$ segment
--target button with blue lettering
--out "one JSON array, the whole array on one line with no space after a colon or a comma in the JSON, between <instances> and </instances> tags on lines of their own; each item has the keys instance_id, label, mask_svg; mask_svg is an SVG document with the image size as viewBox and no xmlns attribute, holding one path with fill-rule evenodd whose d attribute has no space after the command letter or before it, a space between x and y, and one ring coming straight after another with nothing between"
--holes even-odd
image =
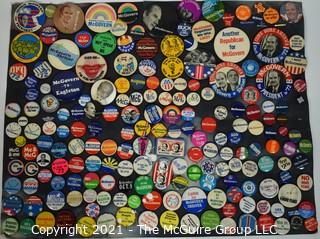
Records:
<instances>
[{"instance_id":1,"label":"button with blue lettering","mask_svg":"<svg viewBox=\"0 0 320 239\"><path fill-rule=\"evenodd\" d=\"M22 187L21 182L18 178L14 177L11 177L9 178L5 181L4 186L5 191L9 194L14 194L18 193L21 189Z\"/></svg>"}]
</instances>

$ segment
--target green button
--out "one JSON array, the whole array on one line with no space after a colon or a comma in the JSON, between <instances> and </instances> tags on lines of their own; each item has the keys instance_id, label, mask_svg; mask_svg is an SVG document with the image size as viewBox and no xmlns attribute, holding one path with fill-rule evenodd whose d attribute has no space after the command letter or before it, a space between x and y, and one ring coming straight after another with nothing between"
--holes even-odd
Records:
<instances>
[{"instance_id":1,"label":"green button","mask_svg":"<svg viewBox=\"0 0 320 239\"><path fill-rule=\"evenodd\" d=\"M93 42L92 44L94 51L100 54L105 56L110 54L115 50L116 46L116 38L109 32L105 32L107 33L100 33L94 36L96 37L93 38Z\"/></svg>"},{"instance_id":2,"label":"green button","mask_svg":"<svg viewBox=\"0 0 320 239\"><path fill-rule=\"evenodd\" d=\"M54 5L48 5L47 7L46 5L45 12L46 16L49 18L53 18L54 12L55 14L56 6Z\"/></svg>"},{"instance_id":3,"label":"green button","mask_svg":"<svg viewBox=\"0 0 320 239\"><path fill-rule=\"evenodd\" d=\"M28 236L26 235L31 235L32 233L32 226L36 225L35 224L34 221L30 218L26 218L22 220L20 226L20 231L22 234Z\"/></svg>"},{"instance_id":4,"label":"green button","mask_svg":"<svg viewBox=\"0 0 320 239\"><path fill-rule=\"evenodd\" d=\"M145 195L151 192L152 192L153 188L154 185L152 180L151 177L147 176L141 176L137 178L134 183L134 187L136 191L139 195Z\"/></svg>"},{"instance_id":5,"label":"green button","mask_svg":"<svg viewBox=\"0 0 320 239\"><path fill-rule=\"evenodd\" d=\"M301 152L306 153L310 153L312 150L312 142L310 140L306 139L302 139L299 143L299 148Z\"/></svg>"},{"instance_id":6,"label":"green button","mask_svg":"<svg viewBox=\"0 0 320 239\"><path fill-rule=\"evenodd\" d=\"M17 219L11 217L6 219L5 219L2 224L2 229L3 233L9 236L13 235L18 232L19 228L19 221L18 223Z\"/></svg>"},{"instance_id":7,"label":"green button","mask_svg":"<svg viewBox=\"0 0 320 239\"><path fill-rule=\"evenodd\" d=\"M135 195L131 195L128 199L128 203L129 207L133 208L134 209L138 208L141 204L141 200L139 196Z\"/></svg>"},{"instance_id":8,"label":"green button","mask_svg":"<svg viewBox=\"0 0 320 239\"><path fill-rule=\"evenodd\" d=\"M194 181L198 181L202 175L202 172L201 168L197 165L190 165L187 170L187 175L190 180Z\"/></svg>"},{"instance_id":9,"label":"green button","mask_svg":"<svg viewBox=\"0 0 320 239\"><path fill-rule=\"evenodd\" d=\"M216 211L212 210L208 210L202 214L201 217L200 222L201 220L201 225L204 227L212 229L216 228L220 223L220 217L218 213Z\"/></svg>"}]
</instances>

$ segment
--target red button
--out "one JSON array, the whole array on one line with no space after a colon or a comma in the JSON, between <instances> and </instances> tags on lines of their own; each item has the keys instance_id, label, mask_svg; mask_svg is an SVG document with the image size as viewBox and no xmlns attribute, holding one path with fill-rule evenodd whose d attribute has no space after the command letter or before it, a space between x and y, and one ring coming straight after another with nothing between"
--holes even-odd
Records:
<instances>
[{"instance_id":1,"label":"red button","mask_svg":"<svg viewBox=\"0 0 320 239\"><path fill-rule=\"evenodd\" d=\"M311 217L309 218L304 221L304 225L307 230L311 232L312 232L316 231L318 227L318 223L315 217Z\"/></svg>"},{"instance_id":2,"label":"red button","mask_svg":"<svg viewBox=\"0 0 320 239\"><path fill-rule=\"evenodd\" d=\"M56 219L56 225L59 227L69 227L74 226L76 219L73 213L70 211L64 210L66 211L61 211L57 214Z\"/></svg>"},{"instance_id":3,"label":"red button","mask_svg":"<svg viewBox=\"0 0 320 239\"><path fill-rule=\"evenodd\" d=\"M71 128L71 134L75 137L83 137L85 135L86 131L86 126L83 122L77 121L72 124L70 130Z\"/></svg>"},{"instance_id":4,"label":"red button","mask_svg":"<svg viewBox=\"0 0 320 239\"><path fill-rule=\"evenodd\" d=\"M222 209L223 215L226 217L234 217L237 211L237 209L235 205L230 203L228 203L224 205Z\"/></svg>"},{"instance_id":5,"label":"red button","mask_svg":"<svg viewBox=\"0 0 320 239\"><path fill-rule=\"evenodd\" d=\"M161 195L157 191L153 191L153 192L147 194L143 196L142 201L144 207L149 210L154 211L158 209L162 204L162 199Z\"/></svg>"},{"instance_id":6,"label":"red button","mask_svg":"<svg viewBox=\"0 0 320 239\"><path fill-rule=\"evenodd\" d=\"M250 104L248 105L255 104L260 98L260 93L258 89L256 87L252 86L246 86L242 91L242 92L241 96L245 103Z\"/></svg>"},{"instance_id":7,"label":"red button","mask_svg":"<svg viewBox=\"0 0 320 239\"><path fill-rule=\"evenodd\" d=\"M69 170L73 173L81 173L79 172L83 171L84 167L84 162L82 158L78 157L73 157L69 162Z\"/></svg>"},{"instance_id":8,"label":"red button","mask_svg":"<svg viewBox=\"0 0 320 239\"><path fill-rule=\"evenodd\" d=\"M275 115L271 113L267 113L263 115L263 123L266 125L271 126L275 124Z\"/></svg>"},{"instance_id":9,"label":"red button","mask_svg":"<svg viewBox=\"0 0 320 239\"><path fill-rule=\"evenodd\" d=\"M257 120L261 117L260 116L261 111L258 105L249 105L246 109L246 115L249 120Z\"/></svg>"},{"instance_id":10,"label":"red button","mask_svg":"<svg viewBox=\"0 0 320 239\"><path fill-rule=\"evenodd\" d=\"M271 227L272 226L274 225L274 221L273 217L272 217L269 215L261 215L258 219L258 229L265 232L269 232Z\"/></svg>"},{"instance_id":11,"label":"red button","mask_svg":"<svg viewBox=\"0 0 320 239\"><path fill-rule=\"evenodd\" d=\"M52 163L52 166L51 166L53 173L55 173L57 175L63 175L67 173L68 169L68 161L62 158L57 158L59 159L55 159Z\"/></svg>"},{"instance_id":12,"label":"red button","mask_svg":"<svg viewBox=\"0 0 320 239\"><path fill-rule=\"evenodd\" d=\"M284 137L288 135L288 128L284 126L283 126L278 129L278 133L282 136L284 136Z\"/></svg>"},{"instance_id":13,"label":"red button","mask_svg":"<svg viewBox=\"0 0 320 239\"><path fill-rule=\"evenodd\" d=\"M200 148L196 147L193 147L189 149L188 152L188 157L191 161L196 162L198 162L202 160L204 155L203 154L202 150Z\"/></svg>"},{"instance_id":14,"label":"red button","mask_svg":"<svg viewBox=\"0 0 320 239\"><path fill-rule=\"evenodd\" d=\"M39 151L36 145L32 144L27 144L23 147L22 151L22 155L24 159L29 161L34 160L35 160L39 153Z\"/></svg>"},{"instance_id":15,"label":"red button","mask_svg":"<svg viewBox=\"0 0 320 239\"><path fill-rule=\"evenodd\" d=\"M101 148L101 144L99 140L95 138L90 138L92 139L88 139L85 143L85 151L89 154L95 154L99 153Z\"/></svg>"},{"instance_id":16,"label":"red button","mask_svg":"<svg viewBox=\"0 0 320 239\"><path fill-rule=\"evenodd\" d=\"M215 131L217 126L215 118L211 117L206 117L202 119L201 123L201 127L203 131L211 133Z\"/></svg>"},{"instance_id":17,"label":"red button","mask_svg":"<svg viewBox=\"0 0 320 239\"><path fill-rule=\"evenodd\" d=\"M192 79L188 82L188 87L190 90L191 91L196 91L200 89L200 82L198 80Z\"/></svg>"}]
</instances>

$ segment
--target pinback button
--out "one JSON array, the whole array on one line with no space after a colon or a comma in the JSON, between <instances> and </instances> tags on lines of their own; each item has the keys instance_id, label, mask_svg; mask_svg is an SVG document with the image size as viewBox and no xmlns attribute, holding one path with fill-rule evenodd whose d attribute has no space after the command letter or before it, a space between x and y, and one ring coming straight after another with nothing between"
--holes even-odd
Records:
<instances>
[{"instance_id":1,"label":"pinback button","mask_svg":"<svg viewBox=\"0 0 320 239\"><path fill-rule=\"evenodd\" d=\"M38 179L31 178L27 178L27 179L23 181L23 192L29 195L36 193L38 191L39 183L37 180Z\"/></svg>"},{"instance_id":2,"label":"pinback button","mask_svg":"<svg viewBox=\"0 0 320 239\"><path fill-rule=\"evenodd\" d=\"M9 178L5 181L4 186L5 191L9 194L14 194L18 193L21 189L22 187L21 182L18 178L12 177Z\"/></svg>"},{"instance_id":3,"label":"pinback button","mask_svg":"<svg viewBox=\"0 0 320 239\"><path fill-rule=\"evenodd\" d=\"M163 197L163 205L166 209L171 211L175 211L180 208L181 204L182 204L182 200L181 196L178 192L174 191L169 191L165 193Z\"/></svg>"},{"instance_id":4,"label":"pinback button","mask_svg":"<svg viewBox=\"0 0 320 239\"><path fill-rule=\"evenodd\" d=\"M14 19L15 25L20 31L27 32L34 32L40 29L45 22L46 19L45 12L44 8L39 4L35 2L29 2L31 1L20 4L16 9L14 15ZM28 15L25 15L27 11ZM27 20L26 22L24 21Z\"/></svg>"},{"instance_id":5,"label":"pinback button","mask_svg":"<svg viewBox=\"0 0 320 239\"><path fill-rule=\"evenodd\" d=\"M212 210L206 210L201 216L201 225L206 228L210 228L211 230L215 229L219 224L220 226L220 217L218 213L216 211Z\"/></svg>"},{"instance_id":6,"label":"pinback button","mask_svg":"<svg viewBox=\"0 0 320 239\"><path fill-rule=\"evenodd\" d=\"M300 216L293 216L293 218L292 216L290 220L290 224L292 228L292 229L296 230L300 230L302 228L303 224L303 218Z\"/></svg>"},{"instance_id":7,"label":"pinback button","mask_svg":"<svg viewBox=\"0 0 320 239\"><path fill-rule=\"evenodd\" d=\"M156 41L152 38L142 38L137 42L136 47L136 52L140 57L145 58L151 58L155 57L158 51L158 46Z\"/></svg>"},{"instance_id":8,"label":"pinback button","mask_svg":"<svg viewBox=\"0 0 320 239\"><path fill-rule=\"evenodd\" d=\"M205 208L207 204L207 198L205 192L199 188L195 187L191 187L184 191L184 192L182 196L182 205L187 212L192 213L198 213L202 212Z\"/></svg>"},{"instance_id":9,"label":"pinback button","mask_svg":"<svg viewBox=\"0 0 320 239\"><path fill-rule=\"evenodd\" d=\"M200 43L206 43L212 40L215 34L215 29L213 25L209 22L204 20L202 20L195 23L192 28L192 35L195 40Z\"/></svg>"},{"instance_id":10,"label":"pinback button","mask_svg":"<svg viewBox=\"0 0 320 239\"><path fill-rule=\"evenodd\" d=\"M217 126L216 124L216 120L212 117L204 117L206 118L202 118L201 122L201 126L202 130L204 130L206 132L210 133L214 132Z\"/></svg>"},{"instance_id":11,"label":"pinback button","mask_svg":"<svg viewBox=\"0 0 320 239\"><path fill-rule=\"evenodd\" d=\"M190 36L192 29L191 25L185 22L178 24L177 29L178 34L182 37L186 37Z\"/></svg>"},{"instance_id":12,"label":"pinback button","mask_svg":"<svg viewBox=\"0 0 320 239\"><path fill-rule=\"evenodd\" d=\"M67 196L67 202L69 206L73 207L77 207L81 205L83 198L81 192L77 191L70 191Z\"/></svg>"},{"instance_id":13,"label":"pinback button","mask_svg":"<svg viewBox=\"0 0 320 239\"><path fill-rule=\"evenodd\" d=\"M282 150L283 148L283 151L286 156L292 156L296 154L297 148L296 144L295 144L292 142L285 142L283 145Z\"/></svg>"},{"instance_id":14,"label":"pinback button","mask_svg":"<svg viewBox=\"0 0 320 239\"><path fill-rule=\"evenodd\" d=\"M122 207L126 205L128 201L127 195L121 192L116 193L113 197L113 204L117 207Z\"/></svg>"},{"instance_id":15,"label":"pinback button","mask_svg":"<svg viewBox=\"0 0 320 239\"><path fill-rule=\"evenodd\" d=\"M120 51L123 52L127 53L132 51L133 50L135 46L135 42L134 42L132 37L129 35L124 35L120 37L117 40L117 46Z\"/></svg>"},{"instance_id":16,"label":"pinback button","mask_svg":"<svg viewBox=\"0 0 320 239\"><path fill-rule=\"evenodd\" d=\"M217 175L221 177L224 177L228 175L230 170L228 164L224 162L221 162L216 165L216 170L215 170Z\"/></svg>"},{"instance_id":17,"label":"pinback button","mask_svg":"<svg viewBox=\"0 0 320 239\"><path fill-rule=\"evenodd\" d=\"M109 31L112 27L117 18L117 15L114 9L111 5L104 3L98 3L93 5L87 10L87 11L85 15L85 20L86 24L90 30L95 31L93 32L101 33ZM98 17L102 15L106 17L102 20Z\"/></svg>"},{"instance_id":18,"label":"pinback button","mask_svg":"<svg viewBox=\"0 0 320 239\"><path fill-rule=\"evenodd\" d=\"M209 158L214 158L218 153L218 148L214 143L210 142L203 144L202 150L204 155L205 156Z\"/></svg>"},{"instance_id":19,"label":"pinback button","mask_svg":"<svg viewBox=\"0 0 320 239\"><path fill-rule=\"evenodd\" d=\"M88 238L92 236L95 230L96 227L97 229L97 226L94 218L87 216L82 216L78 221L76 225L77 228L86 228L86 230L81 230L79 233L81 236L86 237Z\"/></svg>"},{"instance_id":20,"label":"pinback button","mask_svg":"<svg viewBox=\"0 0 320 239\"><path fill-rule=\"evenodd\" d=\"M115 36L124 36L122 35L126 34L127 30L128 30L128 26L126 22L122 21L121 19L117 19L113 24L113 25L110 31L111 31L111 33Z\"/></svg>"},{"instance_id":21,"label":"pinback button","mask_svg":"<svg viewBox=\"0 0 320 239\"><path fill-rule=\"evenodd\" d=\"M199 182L201 188L205 191L209 192L215 188L217 183L217 178L215 176L207 174L203 174L200 179Z\"/></svg>"},{"instance_id":22,"label":"pinback button","mask_svg":"<svg viewBox=\"0 0 320 239\"><path fill-rule=\"evenodd\" d=\"M154 103L157 99L158 95L156 91L151 89L149 89L145 91L144 94L144 100L148 103Z\"/></svg>"},{"instance_id":23,"label":"pinback button","mask_svg":"<svg viewBox=\"0 0 320 239\"><path fill-rule=\"evenodd\" d=\"M65 179L63 177L59 176L54 176L52 179L50 185L51 183L51 188L56 191L61 190L64 188L65 184Z\"/></svg>"},{"instance_id":24,"label":"pinback button","mask_svg":"<svg viewBox=\"0 0 320 239\"><path fill-rule=\"evenodd\" d=\"M214 96L215 98L215 93L211 87L204 87L201 91L201 95L202 99L206 100L204 101L209 101L213 100Z\"/></svg>"},{"instance_id":25,"label":"pinback button","mask_svg":"<svg viewBox=\"0 0 320 239\"><path fill-rule=\"evenodd\" d=\"M22 220L21 219L19 230L20 233L22 233L22 235L27 236L31 236L32 234L32 228L35 224L34 220L30 218L26 218Z\"/></svg>"},{"instance_id":26,"label":"pinback button","mask_svg":"<svg viewBox=\"0 0 320 239\"><path fill-rule=\"evenodd\" d=\"M183 41L179 36L173 35L166 35L162 40L160 46L161 52L167 57L177 57L181 55L184 49L184 45ZM174 44L174 47L171 47L172 44Z\"/></svg>"},{"instance_id":27,"label":"pinback button","mask_svg":"<svg viewBox=\"0 0 320 239\"><path fill-rule=\"evenodd\" d=\"M172 102L173 101L172 96L170 93L166 92L161 92L158 97L158 100L161 105L166 106L170 105Z\"/></svg>"},{"instance_id":28,"label":"pinback button","mask_svg":"<svg viewBox=\"0 0 320 239\"><path fill-rule=\"evenodd\" d=\"M2 223L2 230L5 235L10 236L14 235L15 234L19 231L19 223L17 219L12 217L11 217L4 219Z\"/></svg>"},{"instance_id":29,"label":"pinback button","mask_svg":"<svg viewBox=\"0 0 320 239\"><path fill-rule=\"evenodd\" d=\"M175 105L180 106L184 105L185 104L187 99L186 98L185 94L181 92L177 92L172 96L172 100Z\"/></svg>"},{"instance_id":30,"label":"pinback button","mask_svg":"<svg viewBox=\"0 0 320 239\"><path fill-rule=\"evenodd\" d=\"M227 135L225 133L221 132L219 133L217 133L214 138L214 139L216 143L217 144L221 146L225 145L227 142Z\"/></svg>"},{"instance_id":31,"label":"pinback button","mask_svg":"<svg viewBox=\"0 0 320 239\"><path fill-rule=\"evenodd\" d=\"M177 138L181 137L182 132L179 126L175 125L170 125L168 129L168 135L169 137L177 139Z\"/></svg>"},{"instance_id":32,"label":"pinback button","mask_svg":"<svg viewBox=\"0 0 320 239\"><path fill-rule=\"evenodd\" d=\"M232 158L231 161L230 159L228 165L231 171L234 172L240 172L242 168L242 163L240 159L236 158Z\"/></svg>"},{"instance_id":33,"label":"pinback button","mask_svg":"<svg viewBox=\"0 0 320 239\"><path fill-rule=\"evenodd\" d=\"M28 70L26 65L22 63L16 63L12 65L11 65L9 69L9 75L10 79L14 80L15 81L23 81L27 76Z\"/></svg>"}]
</instances>

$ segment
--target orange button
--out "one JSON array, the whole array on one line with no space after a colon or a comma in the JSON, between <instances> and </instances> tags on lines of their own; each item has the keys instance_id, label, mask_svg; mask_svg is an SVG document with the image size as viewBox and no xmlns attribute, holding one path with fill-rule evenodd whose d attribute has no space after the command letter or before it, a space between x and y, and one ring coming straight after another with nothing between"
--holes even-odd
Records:
<instances>
[{"instance_id":1,"label":"orange button","mask_svg":"<svg viewBox=\"0 0 320 239\"><path fill-rule=\"evenodd\" d=\"M276 140L268 140L266 143L265 147L267 152L269 152L271 154L276 154L280 149L280 145L278 141Z\"/></svg>"},{"instance_id":2,"label":"orange button","mask_svg":"<svg viewBox=\"0 0 320 239\"><path fill-rule=\"evenodd\" d=\"M251 16L252 15L250 7L247 5L240 5L236 10L236 16L240 21L244 21L248 20Z\"/></svg>"}]
</instances>

